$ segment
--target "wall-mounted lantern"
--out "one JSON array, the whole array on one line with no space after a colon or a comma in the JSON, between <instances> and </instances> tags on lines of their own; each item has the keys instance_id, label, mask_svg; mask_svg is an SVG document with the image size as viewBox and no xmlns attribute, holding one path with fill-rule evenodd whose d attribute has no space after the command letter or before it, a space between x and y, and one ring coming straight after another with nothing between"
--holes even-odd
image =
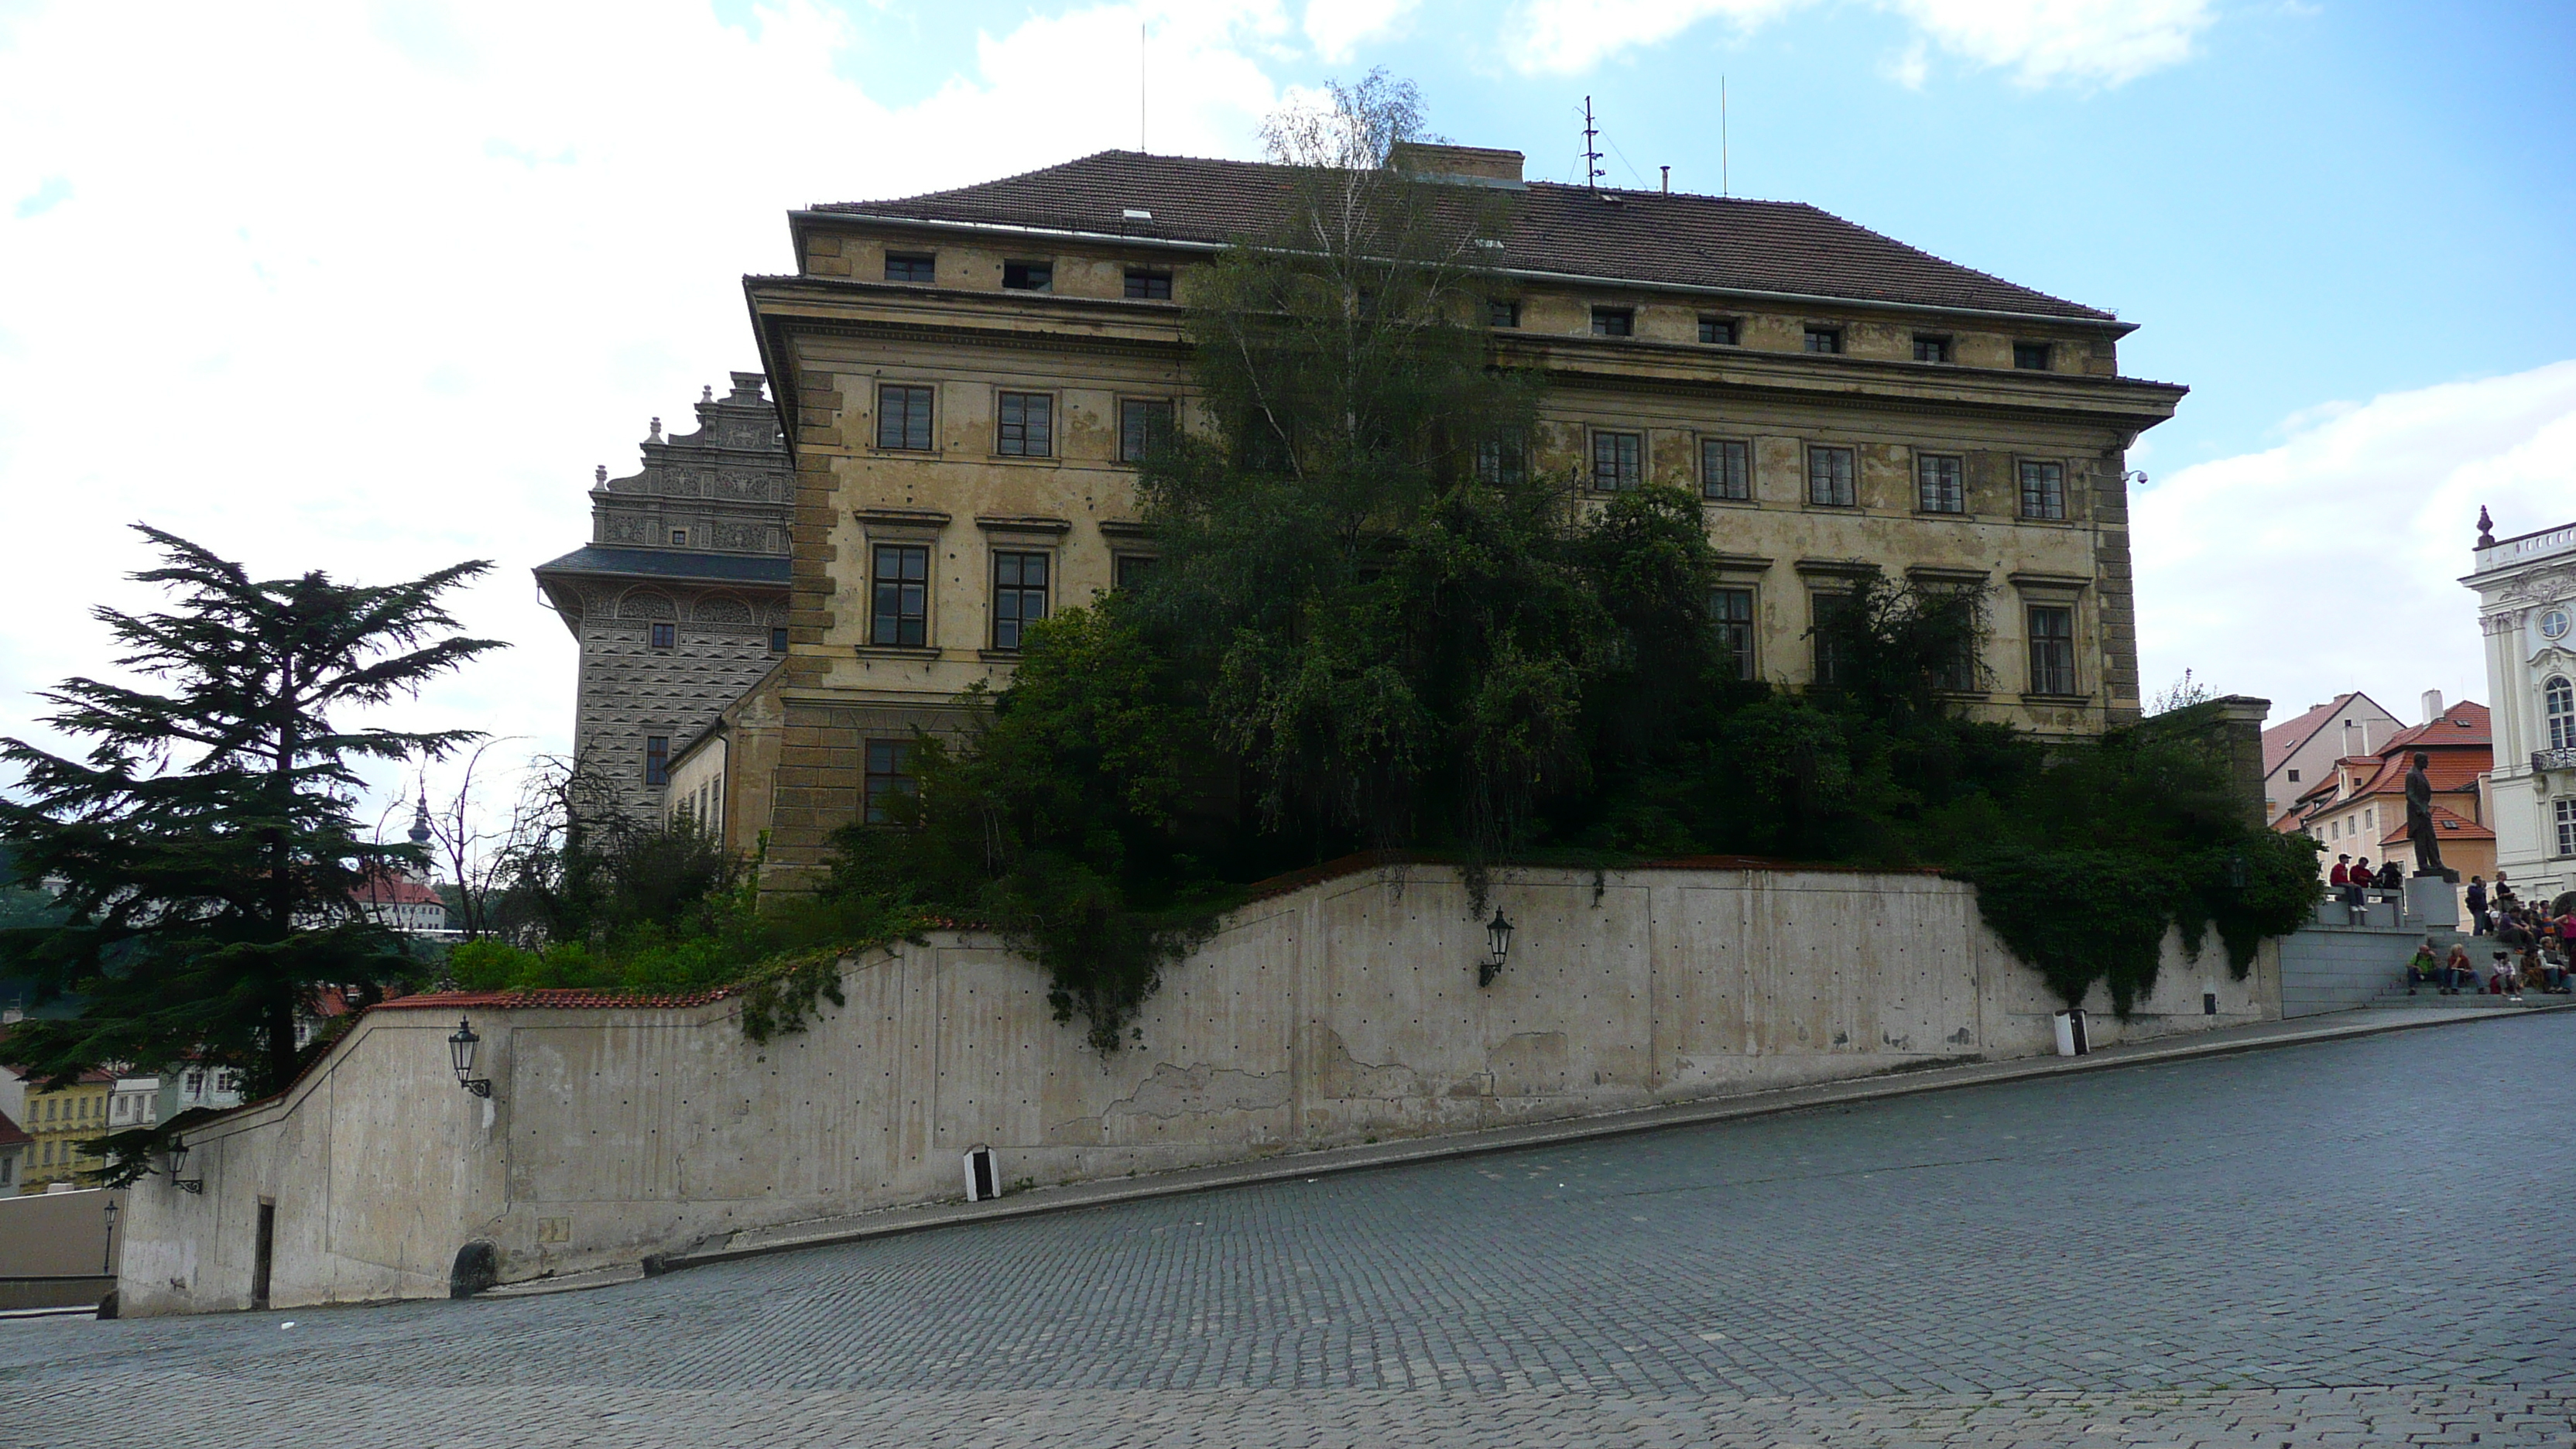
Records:
<instances>
[{"instance_id":1,"label":"wall-mounted lantern","mask_svg":"<svg viewBox=\"0 0 2576 1449\"><path fill-rule=\"evenodd\" d=\"M110 1195L104 1204L105 1236L102 1252L102 1276L113 1277L113 1259L114 1237L120 1205L114 1197Z\"/></svg>"},{"instance_id":2,"label":"wall-mounted lantern","mask_svg":"<svg viewBox=\"0 0 2576 1449\"><path fill-rule=\"evenodd\" d=\"M168 1145L168 1171L175 1187L193 1194L202 1194L204 1187L202 1168L198 1177L194 1180L182 1178L184 1165L190 1151L184 1140L174 1137Z\"/></svg>"},{"instance_id":3,"label":"wall-mounted lantern","mask_svg":"<svg viewBox=\"0 0 2576 1449\"><path fill-rule=\"evenodd\" d=\"M478 1097L490 1098L493 1084L487 1079L475 1078L472 1073L481 1038L471 1030L470 1021L460 1018L459 1030L448 1039L454 1072L461 1086Z\"/></svg>"},{"instance_id":4,"label":"wall-mounted lantern","mask_svg":"<svg viewBox=\"0 0 2576 1449\"><path fill-rule=\"evenodd\" d=\"M1498 906L1494 917L1487 925L1489 956L1478 965L1478 980L1480 988L1489 986L1503 968L1508 956L1514 927Z\"/></svg>"}]
</instances>

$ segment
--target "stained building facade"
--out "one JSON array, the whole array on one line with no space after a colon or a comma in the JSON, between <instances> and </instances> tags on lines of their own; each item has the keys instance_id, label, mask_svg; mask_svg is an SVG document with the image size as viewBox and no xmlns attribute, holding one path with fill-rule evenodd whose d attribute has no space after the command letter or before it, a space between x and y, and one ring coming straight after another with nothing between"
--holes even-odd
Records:
<instances>
[{"instance_id":1,"label":"stained building facade","mask_svg":"<svg viewBox=\"0 0 2576 1449\"><path fill-rule=\"evenodd\" d=\"M1653 480L1693 491L1727 570L1711 608L1745 674L1799 688L1818 677L1811 626L1867 575L1988 590L1990 635L1956 693L1965 713L2060 737L2089 734L2139 715L2124 454L2139 433L2170 416L2185 389L2122 375L2117 345L2134 323L1934 257L1806 205L1530 183L1518 152L1419 146L1396 164L1502 202L1493 234L1483 237L1496 356L1549 380L1527 463L1601 496ZM817 207L790 215L798 272L745 280L765 367L779 393L797 480L789 658L739 711L760 717L769 747L734 757L763 776L760 816L728 823L737 847L768 831L767 882L789 888L828 857L830 833L904 787L904 741L955 724L961 690L1007 679L1024 623L1090 598L1154 552L1134 500L1135 464L1158 429L1206 427L1191 389L1185 316L1197 272L1234 240L1265 234L1284 216L1292 179L1278 166L1108 152L1019 176L920 197Z\"/></svg>"},{"instance_id":2,"label":"stained building facade","mask_svg":"<svg viewBox=\"0 0 2576 1449\"><path fill-rule=\"evenodd\" d=\"M791 471L779 420L760 373L734 372L726 397L707 389L696 405L697 431L664 435L660 418L653 419L638 472L612 480L603 465L594 477L592 541L534 570L539 586L580 647L574 746L592 788L607 791L637 814L660 816L669 795L672 757L777 665L786 650Z\"/></svg>"}]
</instances>

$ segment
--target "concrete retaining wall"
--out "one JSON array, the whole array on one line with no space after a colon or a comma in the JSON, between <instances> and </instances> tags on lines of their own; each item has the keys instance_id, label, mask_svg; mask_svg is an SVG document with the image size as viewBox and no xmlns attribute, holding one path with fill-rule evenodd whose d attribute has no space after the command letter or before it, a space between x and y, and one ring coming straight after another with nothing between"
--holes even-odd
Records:
<instances>
[{"instance_id":1,"label":"concrete retaining wall","mask_svg":"<svg viewBox=\"0 0 2576 1449\"><path fill-rule=\"evenodd\" d=\"M2369 926L2310 925L2277 943L2281 986L2280 1007L2284 1018L2314 1015L2359 1007L2393 983L2403 981L2405 963L2429 934L2445 954L2457 934L2396 925L2394 908L2372 908L2382 913ZM2344 908L2330 902L2327 909L2341 917Z\"/></svg>"},{"instance_id":2,"label":"concrete retaining wall","mask_svg":"<svg viewBox=\"0 0 2576 1449\"><path fill-rule=\"evenodd\" d=\"M247 1307L261 1204L274 1205L274 1306L443 1294L461 1244L493 1242L506 1282L713 1244L741 1231L963 1195L961 1153L992 1146L1004 1185L1105 1178L1394 1136L1427 1135L1883 1072L1913 1065L2050 1052L2055 1000L1979 921L1971 887L1934 877L1709 865L1610 872L1512 870L1493 894L1518 927L1508 967L1489 989L1475 983L1485 930L1452 872L1370 866L1241 909L1202 951L1168 971L1126 1049L1105 1060L1047 1011L1043 975L987 937L952 932L843 963L846 1000L799 1035L755 1045L740 1032L737 1003L570 1009L482 997L418 998L369 1013L295 1089L190 1134L202 1197L154 1179L131 1194L121 1305L131 1314ZM2160 991L2125 1025L2095 1002L2101 1044L2277 1018L2280 984L2270 950L2249 981L2231 982L2216 944L2195 964L2170 940ZM452 1079L445 1040L461 1013L473 1019L493 1097L470 1097Z\"/></svg>"}]
</instances>

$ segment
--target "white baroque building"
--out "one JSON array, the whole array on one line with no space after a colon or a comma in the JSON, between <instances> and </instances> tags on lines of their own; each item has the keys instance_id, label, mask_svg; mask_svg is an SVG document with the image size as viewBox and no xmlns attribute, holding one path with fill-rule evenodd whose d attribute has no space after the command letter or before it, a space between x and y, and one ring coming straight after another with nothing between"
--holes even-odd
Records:
<instances>
[{"instance_id":1,"label":"white baroque building","mask_svg":"<svg viewBox=\"0 0 2576 1449\"><path fill-rule=\"evenodd\" d=\"M2460 581L2478 594L2493 712L2494 765L2490 780L2492 823L2498 838L2497 867L2524 901L2549 901L2576 891L2576 522L2497 540L2482 509L2473 572Z\"/></svg>"}]
</instances>

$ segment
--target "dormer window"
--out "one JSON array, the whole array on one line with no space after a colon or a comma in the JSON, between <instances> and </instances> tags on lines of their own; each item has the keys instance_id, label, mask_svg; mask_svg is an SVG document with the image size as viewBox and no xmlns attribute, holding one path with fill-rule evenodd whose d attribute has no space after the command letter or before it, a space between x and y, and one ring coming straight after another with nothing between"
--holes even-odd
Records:
<instances>
[{"instance_id":1,"label":"dormer window","mask_svg":"<svg viewBox=\"0 0 2576 1449\"><path fill-rule=\"evenodd\" d=\"M1495 328L1518 328L1521 324L1520 304L1517 300L1489 299L1489 326Z\"/></svg>"},{"instance_id":2,"label":"dormer window","mask_svg":"<svg viewBox=\"0 0 2576 1449\"><path fill-rule=\"evenodd\" d=\"M1172 274L1168 271L1130 267L1126 270L1124 294L1127 299L1148 300L1170 300L1172 296Z\"/></svg>"},{"instance_id":3,"label":"dormer window","mask_svg":"<svg viewBox=\"0 0 2576 1449\"><path fill-rule=\"evenodd\" d=\"M2013 347L2014 365L2017 369L2051 371L2052 363L2052 345L2044 342L2014 342Z\"/></svg>"},{"instance_id":4,"label":"dormer window","mask_svg":"<svg viewBox=\"0 0 2576 1449\"><path fill-rule=\"evenodd\" d=\"M935 256L928 254L890 253L886 256L885 277L888 282L917 283L930 283L936 280Z\"/></svg>"},{"instance_id":5,"label":"dormer window","mask_svg":"<svg viewBox=\"0 0 2576 1449\"><path fill-rule=\"evenodd\" d=\"M1634 310L1630 308L1594 307L1591 313L1593 336L1629 337L1634 335Z\"/></svg>"},{"instance_id":6,"label":"dormer window","mask_svg":"<svg viewBox=\"0 0 2576 1449\"><path fill-rule=\"evenodd\" d=\"M1051 291L1052 277L1052 266L1050 262L1034 261L1005 261L1003 269L1003 285L1005 289L1029 291Z\"/></svg>"},{"instance_id":7,"label":"dormer window","mask_svg":"<svg viewBox=\"0 0 2576 1449\"><path fill-rule=\"evenodd\" d=\"M689 531L684 528L669 530L669 544L673 547L687 547L689 540Z\"/></svg>"},{"instance_id":8,"label":"dormer window","mask_svg":"<svg viewBox=\"0 0 2576 1449\"><path fill-rule=\"evenodd\" d=\"M1838 327L1809 325L1804 330L1804 351L1813 354L1840 354L1843 350L1843 331Z\"/></svg>"},{"instance_id":9,"label":"dormer window","mask_svg":"<svg viewBox=\"0 0 2576 1449\"><path fill-rule=\"evenodd\" d=\"M1738 324L1734 319L1708 316L1698 318L1698 339L1701 344L1733 346L1738 344Z\"/></svg>"},{"instance_id":10,"label":"dormer window","mask_svg":"<svg viewBox=\"0 0 2576 1449\"><path fill-rule=\"evenodd\" d=\"M1914 361L1930 363L1950 363L1953 359L1951 338L1944 336L1917 334L1914 338Z\"/></svg>"}]
</instances>

